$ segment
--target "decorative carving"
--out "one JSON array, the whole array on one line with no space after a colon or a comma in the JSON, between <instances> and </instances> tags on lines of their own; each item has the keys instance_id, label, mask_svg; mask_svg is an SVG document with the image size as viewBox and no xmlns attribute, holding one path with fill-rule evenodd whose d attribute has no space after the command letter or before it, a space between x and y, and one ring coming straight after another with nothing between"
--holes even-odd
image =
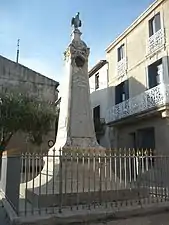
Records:
<instances>
[{"instance_id":1,"label":"decorative carving","mask_svg":"<svg viewBox=\"0 0 169 225\"><path fill-rule=\"evenodd\" d=\"M70 49L68 47L64 53L64 61L68 61L68 60L70 56Z\"/></svg>"},{"instance_id":2,"label":"decorative carving","mask_svg":"<svg viewBox=\"0 0 169 225\"><path fill-rule=\"evenodd\" d=\"M70 58L72 66L79 67L83 67L86 62L88 62L89 51L90 51L86 44L80 38L81 34L82 34L78 28L81 27L81 21L79 18L79 12L78 12L75 17L72 18L71 25L74 26L74 29L72 34L73 38L73 39L68 48L64 53L64 58L67 62Z\"/></svg>"},{"instance_id":3,"label":"decorative carving","mask_svg":"<svg viewBox=\"0 0 169 225\"><path fill-rule=\"evenodd\" d=\"M164 104L169 103L169 85L161 84L157 86L144 92L139 95L129 99L125 101L114 106L107 111L106 122L107 123L122 119L123 118L152 109L153 108L164 105Z\"/></svg>"},{"instance_id":4,"label":"decorative carving","mask_svg":"<svg viewBox=\"0 0 169 225\"><path fill-rule=\"evenodd\" d=\"M73 40L70 46L70 51L72 60L73 60L78 57L80 57L86 61L88 60L89 52L89 48L87 48L86 44L82 41L75 41Z\"/></svg>"},{"instance_id":5,"label":"decorative carving","mask_svg":"<svg viewBox=\"0 0 169 225\"><path fill-rule=\"evenodd\" d=\"M71 44L70 44L68 48L64 53L64 60L69 61L67 60L71 58L72 62L73 64L74 62L74 65L78 66L79 64L77 65L77 60L80 64L81 65L80 67L82 67L87 60L88 62L88 58L90 50L87 46L82 40L78 41L73 40ZM76 58L76 63L75 61Z\"/></svg>"},{"instance_id":6,"label":"decorative carving","mask_svg":"<svg viewBox=\"0 0 169 225\"><path fill-rule=\"evenodd\" d=\"M127 62L126 58L124 58L118 62L117 67L117 77L118 79L123 77L126 73L127 66Z\"/></svg>"},{"instance_id":7,"label":"decorative carving","mask_svg":"<svg viewBox=\"0 0 169 225\"><path fill-rule=\"evenodd\" d=\"M75 62L78 68L79 67L83 67L83 66L85 63L85 59L80 56L78 56L75 58Z\"/></svg>"},{"instance_id":8,"label":"decorative carving","mask_svg":"<svg viewBox=\"0 0 169 225\"><path fill-rule=\"evenodd\" d=\"M165 40L164 29L161 29L158 31L150 37L149 36L148 47L148 53L150 54L156 51L160 48L164 46L165 42Z\"/></svg>"},{"instance_id":9,"label":"decorative carving","mask_svg":"<svg viewBox=\"0 0 169 225\"><path fill-rule=\"evenodd\" d=\"M73 79L73 83L75 83L77 87L83 87L87 88L87 81L85 76L80 76L82 77L76 76L74 76Z\"/></svg>"}]
</instances>

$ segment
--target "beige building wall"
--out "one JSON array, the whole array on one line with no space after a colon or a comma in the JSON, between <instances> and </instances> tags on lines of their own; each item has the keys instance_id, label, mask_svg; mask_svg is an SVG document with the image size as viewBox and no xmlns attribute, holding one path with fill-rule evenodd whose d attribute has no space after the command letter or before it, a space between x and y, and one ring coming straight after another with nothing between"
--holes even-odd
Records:
<instances>
[{"instance_id":1,"label":"beige building wall","mask_svg":"<svg viewBox=\"0 0 169 225\"><path fill-rule=\"evenodd\" d=\"M163 13L163 20L165 28L166 37L166 41L167 51L169 50L169 1L167 0L165 0L162 6L161 7L162 9L161 10Z\"/></svg>"},{"instance_id":2,"label":"beige building wall","mask_svg":"<svg viewBox=\"0 0 169 225\"><path fill-rule=\"evenodd\" d=\"M6 149L7 151L16 150L20 152L36 152L36 153L40 152L47 153L49 149L48 142L50 140L56 141L55 140L55 129L53 129L53 130L43 137L43 142L40 146L33 144L29 141L27 141L27 135L26 135L22 133L16 133L11 139Z\"/></svg>"},{"instance_id":3,"label":"beige building wall","mask_svg":"<svg viewBox=\"0 0 169 225\"><path fill-rule=\"evenodd\" d=\"M148 66L164 56L169 56L169 0L157 0L144 12L139 16L137 20L132 23L130 27L125 30L116 40L110 44L106 50L106 59L109 65L109 73L108 71L109 79L109 84L108 82L109 89L111 88L109 99L113 99L109 103L109 108L115 105L115 86L128 79L129 81L129 99L142 93L148 89ZM138 119L131 123L126 119L125 121L121 120L118 125L110 125L110 137L111 145L117 147L131 147L131 138L129 134L143 128L154 127L155 129L155 143L157 151L162 151L168 154L169 148L169 127L167 118L162 118L160 114L159 116L152 116L148 118L144 117L142 119ZM150 54L148 52L149 30L149 20L153 18L160 11L161 23L161 28L164 29L165 39L165 45L156 51ZM124 58L126 58L126 75L122 75L119 79L117 71L118 62L117 57L117 50L123 43L125 46ZM169 83L169 77L168 80Z\"/></svg>"},{"instance_id":4,"label":"beige building wall","mask_svg":"<svg viewBox=\"0 0 169 225\"><path fill-rule=\"evenodd\" d=\"M168 154L169 152L169 120L165 118L161 118L157 116L155 116L150 118L146 118L143 120L137 120L137 123L132 123L118 127L118 148L130 148L134 147L132 145L131 135L130 134L137 131L139 129L149 128L150 127L154 127L155 131L155 149L156 153L164 153Z\"/></svg>"},{"instance_id":5,"label":"beige building wall","mask_svg":"<svg viewBox=\"0 0 169 225\"><path fill-rule=\"evenodd\" d=\"M147 66L151 64L159 59L164 56L168 55L169 47L169 0L159 0L147 11L132 24L120 37L116 39L112 45L112 49L107 49L107 53L106 58L109 64L109 86L115 86L120 83L126 79L129 79L129 98L133 97L145 91L147 87ZM165 28L166 40L165 47L159 51L154 55L148 55L149 24L148 23L151 18L160 11L161 19L161 25ZM127 77L120 79L117 78L117 49L123 44L125 44L125 54L127 62ZM160 2L161 4L157 6Z\"/></svg>"}]
</instances>

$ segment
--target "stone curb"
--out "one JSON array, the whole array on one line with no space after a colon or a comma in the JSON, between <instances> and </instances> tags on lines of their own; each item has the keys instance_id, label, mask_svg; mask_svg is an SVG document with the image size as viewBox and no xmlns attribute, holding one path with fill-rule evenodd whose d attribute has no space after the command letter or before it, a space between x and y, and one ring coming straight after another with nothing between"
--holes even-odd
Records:
<instances>
[{"instance_id":1,"label":"stone curb","mask_svg":"<svg viewBox=\"0 0 169 225\"><path fill-rule=\"evenodd\" d=\"M61 213L44 215L39 215L35 216L31 215L26 217L18 217L17 215L7 200L4 198L3 193L1 193L2 197L2 201L5 209L12 225L62 225L81 224L98 222L114 220L126 219L134 217L143 217L149 215L160 214L165 212L169 212L169 202L159 203L156 205L146 205L145 207L137 206L122 209L119 211L118 209L114 210L113 208L101 208L89 210L79 210L75 211L65 210Z\"/></svg>"},{"instance_id":2,"label":"stone curb","mask_svg":"<svg viewBox=\"0 0 169 225\"><path fill-rule=\"evenodd\" d=\"M81 224L105 221L116 220L125 219L133 217L137 217L163 213L164 212L169 211L169 206L163 206L159 207L139 208L132 210L132 209L114 212L109 210L104 212L102 210L98 210L94 211L85 210L78 212L73 211L72 213L66 212L57 215L39 216L41 215L37 216L32 217L32 216L25 218L19 218L13 217L11 221L12 223L10 224L15 225L56 225L77 224Z\"/></svg>"}]
</instances>

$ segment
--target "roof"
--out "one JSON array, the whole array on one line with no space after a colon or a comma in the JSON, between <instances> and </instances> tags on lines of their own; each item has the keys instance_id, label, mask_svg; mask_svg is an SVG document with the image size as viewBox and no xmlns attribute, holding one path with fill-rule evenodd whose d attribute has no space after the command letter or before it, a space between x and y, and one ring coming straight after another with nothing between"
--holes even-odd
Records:
<instances>
[{"instance_id":1,"label":"roof","mask_svg":"<svg viewBox=\"0 0 169 225\"><path fill-rule=\"evenodd\" d=\"M59 82L50 78L49 78L44 75L29 68L19 63L16 63L16 62L9 59L1 55L0 54L0 58L3 60L5 60L9 62L10 63L14 64L18 66L26 69L35 73L39 76L44 78L54 83L56 87L56 89L59 85Z\"/></svg>"},{"instance_id":2,"label":"roof","mask_svg":"<svg viewBox=\"0 0 169 225\"><path fill-rule=\"evenodd\" d=\"M108 62L105 60L101 60L87 73L89 74L89 78L94 74Z\"/></svg>"},{"instance_id":3,"label":"roof","mask_svg":"<svg viewBox=\"0 0 169 225\"><path fill-rule=\"evenodd\" d=\"M114 47L122 40L137 26L154 10L163 2L167 0L157 0L155 1L140 15L128 28L113 41L106 49L107 54L109 52L110 52L113 47Z\"/></svg>"}]
</instances>

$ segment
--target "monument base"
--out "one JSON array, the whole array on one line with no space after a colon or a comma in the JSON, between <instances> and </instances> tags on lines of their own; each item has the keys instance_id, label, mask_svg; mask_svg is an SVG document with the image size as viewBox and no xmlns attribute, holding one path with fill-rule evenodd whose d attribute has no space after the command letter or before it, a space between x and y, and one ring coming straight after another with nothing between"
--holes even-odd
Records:
<instances>
[{"instance_id":1,"label":"monument base","mask_svg":"<svg viewBox=\"0 0 169 225\"><path fill-rule=\"evenodd\" d=\"M62 205L65 206L69 206L82 204L88 204L106 202L110 202L131 199L147 198L149 194L148 189L144 188L131 187L131 184L119 179L113 172L112 167L110 160L103 156L96 154L87 154L84 158L84 154L78 153L73 155L70 153L66 156L63 154L59 164L55 168L51 175L47 169L45 175L43 169L43 175L41 174L34 180L36 181L37 179L43 182L42 176L47 179L43 186L41 182L37 188L37 184L34 181L35 187L28 185L27 184L26 197L29 202L36 207L49 207ZM103 155L105 154L103 150Z\"/></svg>"},{"instance_id":2,"label":"monument base","mask_svg":"<svg viewBox=\"0 0 169 225\"><path fill-rule=\"evenodd\" d=\"M133 190L128 189L101 191L92 192L88 193L89 192L79 193L65 193L61 195L59 194L54 194L44 195L46 194L40 195L36 194L31 190L27 190L27 197L29 202L35 207L39 207L43 208L50 207L67 206L83 205L87 205L98 204L109 202L116 202L121 201L123 202L128 200L132 201L133 200L138 200L146 198L148 198L149 194L148 189L146 188L142 188L138 189L138 188L131 189Z\"/></svg>"}]
</instances>

